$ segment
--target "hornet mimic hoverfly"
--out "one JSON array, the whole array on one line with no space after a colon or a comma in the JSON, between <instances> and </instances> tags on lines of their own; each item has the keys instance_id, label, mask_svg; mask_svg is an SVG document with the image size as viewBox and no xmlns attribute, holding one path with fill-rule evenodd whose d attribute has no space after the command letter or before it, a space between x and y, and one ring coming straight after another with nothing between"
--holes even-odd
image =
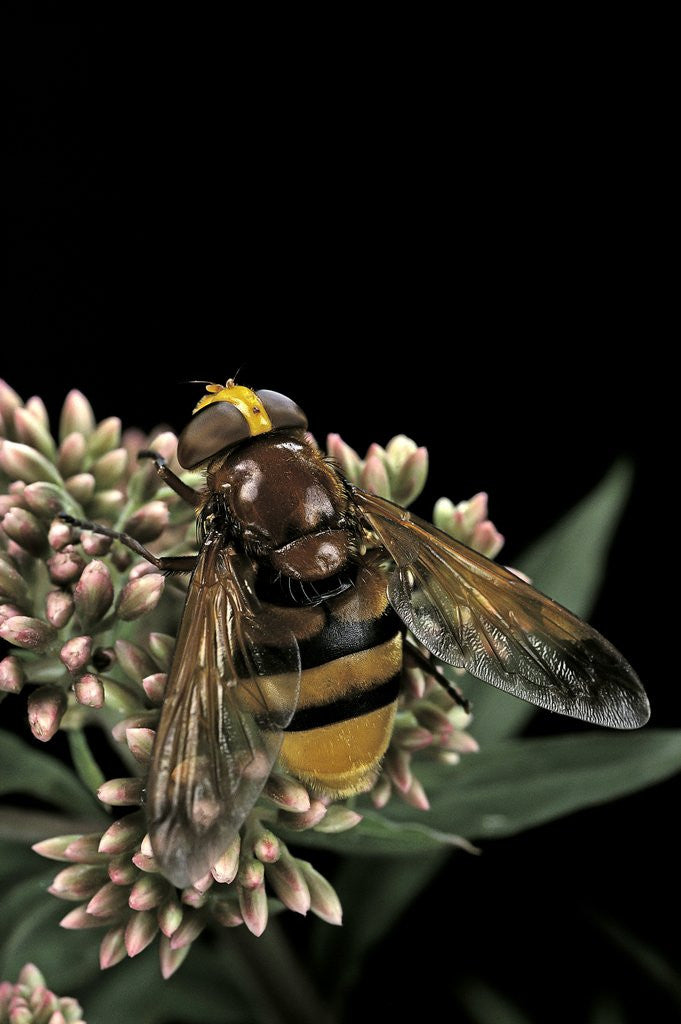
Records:
<instances>
[{"instance_id":1,"label":"hornet mimic hoverfly","mask_svg":"<svg viewBox=\"0 0 681 1024\"><path fill-rule=\"evenodd\" d=\"M158 558L130 537L85 521L75 524L116 538L164 571L192 572L153 752L146 806L152 848L164 874L181 888L201 879L231 843L262 790L275 761L322 796L338 798L370 789L388 745L398 702L404 650L423 660L408 631L432 656L541 707L600 725L626 729L645 724L650 706L636 674L620 654L591 627L513 574L394 504L351 484L306 436L307 417L291 399L273 391L254 392L229 380L224 387L211 384L179 439L177 458L184 469L206 468L206 487L195 492L150 451L162 479L196 509L199 544L198 556Z\"/></svg>"}]
</instances>

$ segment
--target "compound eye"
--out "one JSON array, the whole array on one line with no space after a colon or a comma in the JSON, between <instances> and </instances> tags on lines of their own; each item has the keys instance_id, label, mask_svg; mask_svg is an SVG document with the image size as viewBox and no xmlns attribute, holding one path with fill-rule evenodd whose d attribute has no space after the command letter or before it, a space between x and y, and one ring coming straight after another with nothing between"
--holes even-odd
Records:
<instances>
[{"instance_id":1,"label":"compound eye","mask_svg":"<svg viewBox=\"0 0 681 1024\"><path fill-rule=\"evenodd\" d=\"M263 404L271 420L273 429L290 428L307 428L307 419L301 408L287 396L277 392L266 390L261 390L255 393Z\"/></svg>"},{"instance_id":2,"label":"compound eye","mask_svg":"<svg viewBox=\"0 0 681 1024\"><path fill-rule=\"evenodd\" d=\"M216 402L206 406L194 415L181 434L178 441L177 456L180 465L185 469L191 469L214 456L226 448L250 436L248 423L240 411L228 402Z\"/></svg>"}]
</instances>

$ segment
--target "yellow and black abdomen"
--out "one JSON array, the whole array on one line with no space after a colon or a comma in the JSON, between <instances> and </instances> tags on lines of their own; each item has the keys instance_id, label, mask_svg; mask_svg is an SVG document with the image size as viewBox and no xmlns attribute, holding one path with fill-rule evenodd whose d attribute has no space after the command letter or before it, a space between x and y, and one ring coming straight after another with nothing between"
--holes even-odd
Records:
<instances>
[{"instance_id":1,"label":"yellow and black abdomen","mask_svg":"<svg viewBox=\"0 0 681 1024\"><path fill-rule=\"evenodd\" d=\"M295 713L285 732L280 756L284 768L320 793L334 797L340 797L368 789L374 781L389 742L398 700L402 662L402 626L386 598L386 576L377 563L367 560L360 565L352 588L316 607L288 609L300 647L302 670L299 702Z\"/></svg>"}]
</instances>

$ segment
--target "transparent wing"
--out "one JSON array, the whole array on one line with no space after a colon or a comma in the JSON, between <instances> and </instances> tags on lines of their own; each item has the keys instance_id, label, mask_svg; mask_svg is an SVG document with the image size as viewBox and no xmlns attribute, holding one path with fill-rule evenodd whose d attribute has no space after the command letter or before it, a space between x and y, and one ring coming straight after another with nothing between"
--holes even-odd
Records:
<instances>
[{"instance_id":1,"label":"transparent wing","mask_svg":"<svg viewBox=\"0 0 681 1024\"><path fill-rule=\"evenodd\" d=\"M201 879L231 843L264 786L282 743L282 730L293 716L299 696L300 658L296 638L259 605L249 584L250 564L225 546L218 534L205 540L189 588L153 752L148 785L147 812L152 847L163 873L180 888Z\"/></svg>"},{"instance_id":2,"label":"transparent wing","mask_svg":"<svg viewBox=\"0 0 681 1024\"><path fill-rule=\"evenodd\" d=\"M395 611L420 642L442 662L467 669L471 674L533 704L593 723L624 729L640 727L648 720L650 711L647 697L634 671L616 649L596 631L559 604L538 592L510 571L494 563L393 503L354 488L353 496L369 528L397 565L388 584L388 597Z\"/></svg>"}]
</instances>

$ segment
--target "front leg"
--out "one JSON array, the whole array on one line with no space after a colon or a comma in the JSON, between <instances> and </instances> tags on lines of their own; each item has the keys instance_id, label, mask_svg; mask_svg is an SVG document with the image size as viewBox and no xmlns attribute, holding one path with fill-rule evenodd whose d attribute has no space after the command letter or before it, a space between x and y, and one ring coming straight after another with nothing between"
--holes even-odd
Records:
<instances>
[{"instance_id":1,"label":"front leg","mask_svg":"<svg viewBox=\"0 0 681 1024\"><path fill-rule=\"evenodd\" d=\"M176 572L183 573L192 572L196 566L198 559L197 555L186 556L162 557L154 555L151 551L130 535L90 521L85 519L78 519L67 514L60 514L57 518L69 524L119 541L131 550L145 559L162 572Z\"/></svg>"},{"instance_id":2,"label":"front leg","mask_svg":"<svg viewBox=\"0 0 681 1024\"><path fill-rule=\"evenodd\" d=\"M195 490L181 480L167 465L166 459L158 453L151 450L143 450L138 453L137 459L153 459L157 470L158 474L168 486L184 500L195 508L199 506L202 497L200 492Z\"/></svg>"},{"instance_id":3,"label":"front leg","mask_svg":"<svg viewBox=\"0 0 681 1024\"><path fill-rule=\"evenodd\" d=\"M424 654L408 635L404 636L404 652L409 655L423 671L434 678L438 684L442 686L448 694L466 713L470 713L471 707L470 703L463 695L446 677L442 669L432 654Z\"/></svg>"}]
</instances>

